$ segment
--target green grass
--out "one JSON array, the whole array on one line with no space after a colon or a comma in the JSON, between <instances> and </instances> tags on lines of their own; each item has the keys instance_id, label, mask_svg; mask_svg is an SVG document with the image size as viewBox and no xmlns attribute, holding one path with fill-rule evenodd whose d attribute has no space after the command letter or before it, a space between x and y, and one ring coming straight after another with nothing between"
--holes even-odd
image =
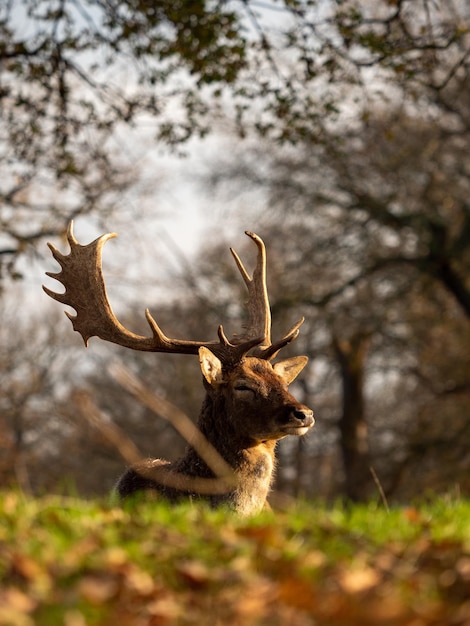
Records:
<instances>
[{"instance_id":1,"label":"green grass","mask_svg":"<svg viewBox=\"0 0 470 626\"><path fill-rule=\"evenodd\" d=\"M161 624L234 625L299 625L317 624L349 626L470 624L470 502L462 499L437 499L415 507L385 509L376 505L327 507L307 502L279 514L269 513L243 520L223 510L211 511L195 505L170 508L162 503L142 503L122 508L103 502L58 497L30 498L14 491L0 495L0 626L156 626Z\"/></svg>"}]
</instances>

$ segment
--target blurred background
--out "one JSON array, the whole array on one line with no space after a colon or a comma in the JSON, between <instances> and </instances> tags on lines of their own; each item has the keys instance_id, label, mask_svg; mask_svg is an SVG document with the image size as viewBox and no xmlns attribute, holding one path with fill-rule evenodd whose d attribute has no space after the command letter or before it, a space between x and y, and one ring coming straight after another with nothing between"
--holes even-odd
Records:
<instances>
[{"instance_id":1,"label":"blurred background","mask_svg":"<svg viewBox=\"0 0 470 626\"><path fill-rule=\"evenodd\" d=\"M266 242L274 340L303 315L306 319L299 338L283 354L308 354L309 364L292 391L315 411L316 426L306 438L287 438L280 443L276 489L296 497L362 500L384 496L391 501L407 501L430 492L470 494L470 8L467 0L195 0L149 3L142 0L4 0L0 14L0 489L15 486L32 493L73 491L84 497L107 494L126 464L115 444L83 414L80 398L91 397L105 423L114 425L146 456L176 458L186 445L169 423L156 417L116 382L109 367L120 361L149 387L197 419L203 393L197 358L137 353L92 339L87 350L58 305L42 293L41 284L62 290L44 271L59 271L45 244L49 240L66 253L65 230L73 218L76 238L83 244L108 231L121 235L104 248L104 271L112 308L127 328L148 334L143 310L148 306L168 336L204 340L215 339L219 323L231 334L243 324L245 292L228 249L232 245L251 268L254 263L253 249L243 230L256 231Z\"/></svg>"}]
</instances>

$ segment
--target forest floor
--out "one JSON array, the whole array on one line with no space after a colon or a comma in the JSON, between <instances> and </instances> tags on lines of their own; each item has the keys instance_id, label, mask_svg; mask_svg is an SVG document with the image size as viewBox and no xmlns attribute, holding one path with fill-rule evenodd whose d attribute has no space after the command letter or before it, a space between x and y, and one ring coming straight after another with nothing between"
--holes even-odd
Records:
<instances>
[{"instance_id":1,"label":"forest floor","mask_svg":"<svg viewBox=\"0 0 470 626\"><path fill-rule=\"evenodd\" d=\"M456 498L438 498L419 505L386 509L376 504L353 506L302 503L279 513L266 513L247 520L223 510L212 511L194 505L171 508L163 504L142 503L123 508L101 501L55 496L32 498L17 492L0 493L0 626L158 626L162 625L233 626L267 625L272 626L470 626L470 501Z\"/></svg>"}]
</instances>

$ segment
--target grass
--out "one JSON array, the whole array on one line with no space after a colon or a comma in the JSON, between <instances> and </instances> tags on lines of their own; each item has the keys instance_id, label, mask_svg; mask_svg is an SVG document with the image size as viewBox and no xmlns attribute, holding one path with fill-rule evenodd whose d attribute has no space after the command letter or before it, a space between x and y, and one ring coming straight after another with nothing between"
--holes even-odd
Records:
<instances>
[{"instance_id":1,"label":"grass","mask_svg":"<svg viewBox=\"0 0 470 626\"><path fill-rule=\"evenodd\" d=\"M156 626L161 624L234 625L324 625L340 626L449 625L462 626L470 624L470 502L462 499L436 499L417 506L387 510L375 505L327 507L306 502L279 514L268 513L243 520L223 510L213 511L197 506L169 507L162 503L142 503L120 508L104 502L55 497L30 498L14 491L0 494L0 626Z\"/></svg>"}]
</instances>

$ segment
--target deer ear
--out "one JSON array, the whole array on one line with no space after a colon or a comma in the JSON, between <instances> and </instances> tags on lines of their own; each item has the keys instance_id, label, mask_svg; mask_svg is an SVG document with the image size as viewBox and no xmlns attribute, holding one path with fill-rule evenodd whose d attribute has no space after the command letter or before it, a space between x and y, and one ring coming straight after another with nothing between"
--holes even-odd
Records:
<instances>
[{"instance_id":1,"label":"deer ear","mask_svg":"<svg viewBox=\"0 0 470 626\"><path fill-rule=\"evenodd\" d=\"M283 360L274 364L273 368L276 374L282 378L284 382L288 385L295 380L295 379L300 373L308 362L308 357L304 356L299 356Z\"/></svg>"},{"instance_id":2,"label":"deer ear","mask_svg":"<svg viewBox=\"0 0 470 626\"><path fill-rule=\"evenodd\" d=\"M199 347L199 359L202 372L207 382L212 386L223 382L222 367L221 361L206 347Z\"/></svg>"}]
</instances>

